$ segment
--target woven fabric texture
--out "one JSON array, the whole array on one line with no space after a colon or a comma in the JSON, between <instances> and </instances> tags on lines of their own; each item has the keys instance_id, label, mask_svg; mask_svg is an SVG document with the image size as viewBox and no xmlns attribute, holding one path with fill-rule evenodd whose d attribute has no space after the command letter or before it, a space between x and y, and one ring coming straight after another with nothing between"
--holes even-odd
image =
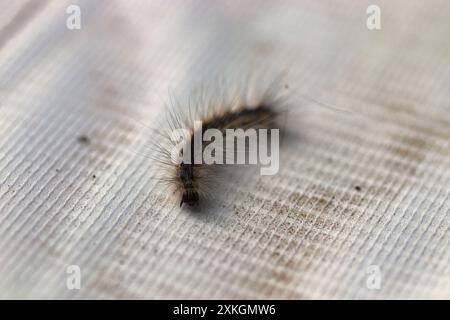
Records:
<instances>
[{"instance_id":1,"label":"woven fabric texture","mask_svg":"<svg viewBox=\"0 0 450 320\"><path fill-rule=\"evenodd\" d=\"M162 298L345 299L450 298L450 105L450 1L376 0L381 10L381 30L367 29L368 8L374 1L224 1L0 1L0 298ZM154 170L143 149L152 135L147 131L171 100L193 90L197 84L222 74L241 81L254 71L270 75L273 70L288 71L286 78L292 101L286 126L289 138L282 144L279 174L267 178L251 170L231 178L223 184L223 198L209 212L198 214L187 212L171 194L160 188L153 178ZM67 8L75 3L81 10L81 29L67 29ZM70 265L80 267L81 288L72 290L68 287Z\"/></svg>"}]
</instances>

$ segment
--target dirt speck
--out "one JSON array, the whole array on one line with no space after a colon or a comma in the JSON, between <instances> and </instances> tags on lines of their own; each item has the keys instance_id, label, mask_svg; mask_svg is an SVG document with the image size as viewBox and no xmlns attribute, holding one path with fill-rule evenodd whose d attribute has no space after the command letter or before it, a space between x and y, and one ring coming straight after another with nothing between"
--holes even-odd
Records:
<instances>
[{"instance_id":1,"label":"dirt speck","mask_svg":"<svg viewBox=\"0 0 450 320\"><path fill-rule=\"evenodd\" d=\"M78 135L77 141L82 144L90 144L90 140L88 136L84 135L80 135L79 137Z\"/></svg>"},{"instance_id":2,"label":"dirt speck","mask_svg":"<svg viewBox=\"0 0 450 320\"><path fill-rule=\"evenodd\" d=\"M254 45L254 49L258 54L263 55L267 55L273 52L275 48L273 43L264 41L260 42L259 42Z\"/></svg>"}]
</instances>

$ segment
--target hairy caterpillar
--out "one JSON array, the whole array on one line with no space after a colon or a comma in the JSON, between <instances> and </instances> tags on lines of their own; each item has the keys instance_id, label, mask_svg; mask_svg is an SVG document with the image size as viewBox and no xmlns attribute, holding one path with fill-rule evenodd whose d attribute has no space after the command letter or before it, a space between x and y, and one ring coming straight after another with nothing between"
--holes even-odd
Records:
<instances>
[{"instance_id":1,"label":"hairy caterpillar","mask_svg":"<svg viewBox=\"0 0 450 320\"><path fill-rule=\"evenodd\" d=\"M158 180L169 185L178 197L180 206L184 204L190 207L194 207L200 204L203 200L214 196L213 190L220 184L219 177L219 171L227 164L231 163L242 154L250 159L255 150L249 150L250 140L247 132L257 132L261 129L278 130L280 126L279 120L287 100L284 93L288 88L280 85L280 78L265 86L253 87L248 83L238 86L231 90L229 85L224 87L227 92L216 92L219 86L215 86L215 90L202 86L192 93L187 103L173 102L167 109L165 124L160 124L153 150L152 158L158 166ZM230 147L229 142L235 139L236 135L229 139L228 133L231 129L244 134L244 139L248 138L249 144L240 148L234 145ZM216 158L211 164L201 157L201 161L196 161L199 155L207 151L216 142L216 147L211 154ZM197 149L195 145L197 133L203 137L212 129L217 134L213 138L202 140ZM181 129L185 131L181 142L174 139L174 132ZM225 143L219 143L217 135L220 131L225 137ZM225 161L216 161L220 155L225 157ZM275 145L276 140L271 139L270 145ZM259 142L264 140L258 136ZM274 136L271 130L269 136ZM229 154L231 150L231 162ZM200 123L198 127L194 125Z\"/></svg>"}]
</instances>

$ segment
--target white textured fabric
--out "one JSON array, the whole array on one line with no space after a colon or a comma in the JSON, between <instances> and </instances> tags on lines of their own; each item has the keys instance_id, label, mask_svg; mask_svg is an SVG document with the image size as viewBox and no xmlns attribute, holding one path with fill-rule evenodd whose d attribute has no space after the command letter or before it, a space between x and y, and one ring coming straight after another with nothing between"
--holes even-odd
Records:
<instances>
[{"instance_id":1,"label":"white textured fabric","mask_svg":"<svg viewBox=\"0 0 450 320\"><path fill-rule=\"evenodd\" d=\"M381 30L368 30L366 9L372 1L328 1L254 2L124 1L0 1L0 298L404 298L450 298L450 162L449 151L450 125L450 1L376 1L381 9ZM241 69L260 72L270 68L289 69L289 87L336 108L332 109L295 96L288 125L290 140L282 146L280 171L275 177L262 177L253 171L224 185L225 199L207 213L196 215L178 207L178 201L155 185L150 160L137 152L149 137L144 124L151 125L169 99L191 89L212 74L230 73L239 78ZM67 6L77 3L81 9L81 30L66 29ZM74 264L81 268L81 289L69 291L67 268ZM373 287L372 270L380 281Z\"/></svg>"}]
</instances>

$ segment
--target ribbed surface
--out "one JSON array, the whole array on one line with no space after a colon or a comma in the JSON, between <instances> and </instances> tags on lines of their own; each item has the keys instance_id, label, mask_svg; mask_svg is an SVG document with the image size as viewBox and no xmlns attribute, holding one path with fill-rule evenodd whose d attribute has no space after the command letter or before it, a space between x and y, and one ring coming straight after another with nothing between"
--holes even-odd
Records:
<instances>
[{"instance_id":1,"label":"ribbed surface","mask_svg":"<svg viewBox=\"0 0 450 320\"><path fill-rule=\"evenodd\" d=\"M382 11L382 31L369 31L366 27L366 1L300 1L243 5L180 1L81 1L82 30L69 31L66 27L66 7L75 1L1 2L0 43L0 298L450 298L450 108L449 1L378 1ZM280 171L275 177L262 177L252 169L225 182L223 198L210 212L197 215L178 208L178 200L156 185L145 145L151 136L145 126L151 126L171 97L182 96L202 81L218 74L231 74L238 80L243 69L260 72L262 68L277 70L288 68L293 104L286 127L289 135L282 144ZM68 290L66 267L77 264L81 270L81 290ZM369 265L381 268L380 290L370 290L366 284ZM296 89L339 109L331 109L306 101L295 94Z\"/></svg>"}]
</instances>

